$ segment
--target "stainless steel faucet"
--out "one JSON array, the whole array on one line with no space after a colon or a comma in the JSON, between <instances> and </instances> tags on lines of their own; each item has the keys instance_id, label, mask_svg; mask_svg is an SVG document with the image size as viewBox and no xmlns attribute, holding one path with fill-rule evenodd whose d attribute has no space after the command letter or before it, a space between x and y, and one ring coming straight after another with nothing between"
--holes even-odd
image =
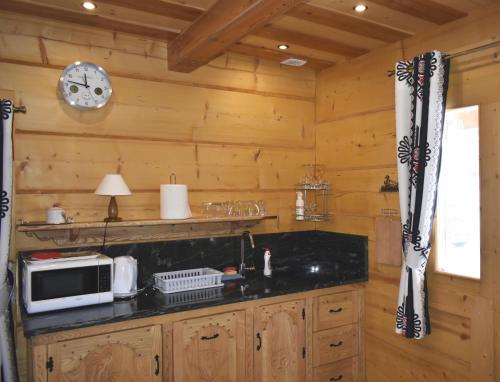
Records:
<instances>
[{"instance_id":1,"label":"stainless steel faucet","mask_svg":"<svg viewBox=\"0 0 500 382\"><path fill-rule=\"evenodd\" d=\"M244 276L245 271L247 268L245 264L245 236L248 236L252 248L255 248L255 246L252 234L248 231L244 231L241 235L240 240L240 250L241 262L239 272L241 276Z\"/></svg>"}]
</instances>

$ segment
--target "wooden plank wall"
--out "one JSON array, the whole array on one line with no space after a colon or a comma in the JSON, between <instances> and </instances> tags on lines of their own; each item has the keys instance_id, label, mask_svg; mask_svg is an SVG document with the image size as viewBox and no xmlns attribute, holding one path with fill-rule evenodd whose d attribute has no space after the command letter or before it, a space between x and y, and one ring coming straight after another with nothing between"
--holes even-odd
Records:
<instances>
[{"instance_id":1,"label":"wooden plank wall","mask_svg":"<svg viewBox=\"0 0 500 382\"><path fill-rule=\"evenodd\" d=\"M322 71L317 77L317 162L326 164L334 192L331 201L334 217L331 223L317 225L318 229L369 235L370 278L366 289L366 336L367 380L371 382L404 381L500 381L500 369L494 371L494 365L500 365L500 286L496 280L500 270L500 262L496 259L499 246L498 210L500 195L499 167L500 83L500 63L497 48L453 60L449 96L449 108L480 104L482 239L482 269L481 282L434 273L434 263L429 264L430 311L433 331L431 336L419 341L403 339L394 333L395 313L400 272L399 267L377 264L374 222L384 208L399 208L398 195L378 192L386 174L397 177L395 155L394 79L386 77L386 70L393 68L396 61L434 49L451 52L469 48L500 38L500 6L496 5L475 13L464 19L444 26L432 33L423 32L419 36L377 50L362 58Z\"/></svg>"},{"instance_id":2,"label":"wooden plank wall","mask_svg":"<svg viewBox=\"0 0 500 382\"><path fill-rule=\"evenodd\" d=\"M330 203L335 216L331 223L317 225L319 229L368 235L370 240L370 279L366 293L367 376L369 381L492 381L494 364L500 364L500 291L495 280L500 264L495 258L498 246L496 212L499 203L498 154L499 138L495 128L500 123L500 63L494 49L454 61L450 87L450 107L481 104L481 145L483 270L480 282L430 273L432 336L418 342L405 340L393 334L399 268L376 264L374 222L382 208L398 208L397 195L377 192L386 173L396 178L393 80L384 74L396 61L430 49L453 51L484 43L500 35L500 9L497 5L440 28L437 33L426 34L380 49L363 57L319 74L315 109L316 77L313 71L282 68L278 65L232 54L223 56L191 74L171 73L166 68L166 45L128 35L0 13L0 88L15 90L16 103L28 106L28 114L15 117L16 193L16 217L31 220L42 219L46 208L57 202L79 221L99 220L105 213L107 200L92 194L103 173L121 171L135 195L118 200L123 218L153 218L158 216L158 187L175 170L179 182L188 183L193 207L205 200L266 199L270 212L280 214L279 222L267 222L258 229L268 232L315 228L293 222L293 184L300 178L302 164L316 161L327 164L329 178L335 191ZM77 59L95 61L110 71L115 91L110 106L102 110L85 114L68 108L59 98L55 89L62 67ZM23 236L17 238L18 249L35 245Z\"/></svg>"},{"instance_id":3,"label":"wooden plank wall","mask_svg":"<svg viewBox=\"0 0 500 382\"><path fill-rule=\"evenodd\" d=\"M177 182L189 185L191 205L196 212L203 201L264 199L267 203L268 213L280 215L278 221L267 221L255 229L261 232L300 230L314 228L312 224L296 224L293 219L294 197L293 186L300 178L303 164L314 162L315 154L314 114L315 72L311 70L282 67L278 64L235 54L224 55L189 75L167 71L165 43L112 32L4 13L0 13L0 88L14 90L17 104L26 104L29 113L15 117L16 217L31 221L44 219L45 209L58 202L77 221L100 221L106 214L108 199L93 194L103 174L117 172L122 173L133 193L130 197L119 197L120 215L125 219L159 218L159 184L168 183L171 172L177 173ZM80 112L62 102L56 90L62 68L77 60L87 60L103 66L111 75L114 91L110 105L98 111ZM18 249L41 245L18 234Z\"/></svg>"},{"instance_id":4,"label":"wooden plank wall","mask_svg":"<svg viewBox=\"0 0 500 382\"><path fill-rule=\"evenodd\" d=\"M125 219L159 219L159 184L168 183L171 172L177 173L177 182L189 185L191 207L195 213L203 201L244 200L266 200L269 214L277 214L280 219L261 223L252 232L269 232L314 229L313 223L295 223L293 218L295 197L293 186L301 177L303 164L315 162L315 71L283 67L278 64L235 54L224 55L191 74L174 73L167 70L167 44L128 35L0 12L0 89L14 90L16 105L25 104L29 113L15 115L15 219L43 220L48 207L58 203L77 221L99 221L106 215L108 199L92 194L105 173L121 172L132 190L133 196L119 198L120 215ZM66 106L57 93L58 80L63 68L76 60L87 60L103 66L111 76L114 92L110 105L99 111L81 112ZM17 350L22 380L26 379L27 369L26 344L18 316L17 323ZM46 248L52 244L17 234L15 249Z\"/></svg>"}]
</instances>

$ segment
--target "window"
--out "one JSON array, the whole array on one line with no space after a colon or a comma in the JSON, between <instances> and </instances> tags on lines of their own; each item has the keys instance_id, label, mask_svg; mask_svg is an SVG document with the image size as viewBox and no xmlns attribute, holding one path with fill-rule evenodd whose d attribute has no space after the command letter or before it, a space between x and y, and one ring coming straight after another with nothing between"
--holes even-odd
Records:
<instances>
[{"instance_id":1,"label":"window","mask_svg":"<svg viewBox=\"0 0 500 382\"><path fill-rule=\"evenodd\" d=\"M479 177L479 106L473 106L464 108L449 110L446 113L443 141L441 170L439 184L436 216L437 228L436 232L437 248L436 259L437 271L478 279L480 278L480 200Z\"/></svg>"}]
</instances>

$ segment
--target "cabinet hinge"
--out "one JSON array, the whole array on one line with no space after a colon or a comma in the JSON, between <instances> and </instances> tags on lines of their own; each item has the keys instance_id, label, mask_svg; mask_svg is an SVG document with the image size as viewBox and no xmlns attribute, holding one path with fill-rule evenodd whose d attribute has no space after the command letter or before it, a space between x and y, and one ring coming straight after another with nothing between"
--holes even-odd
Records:
<instances>
[{"instance_id":1,"label":"cabinet hinge","mask_svg":"<svg viewBox=\"0 0 500 382\"><path fill-rule=\"evenodd\" d=\"M49 357L48 361L46 363L46 367L49 372L52 372L53 370L54 364L53 357Z\"/></svg>"},{"instance_id":2,"label":"cabinet hinge","mask_svg":"<svg viewBox=\"0 0 500 382\"><path fill-rule=\"evenodd\" d=\"M302 317L304 321L305 319L305 315L306 317L305 312L305 308L303 308L302 311Z\"/></svg>"},{"instance_id":3,"label":"cabinet hinge","mask_svg":"<svg viewBox=\"0 0 500 382\"><path fill-rule=\"evenodd\" d=\"M302 356L305 360L306 353L306 349L307 348L303 347L302 352Z\"/></svg>"}]
</instances>

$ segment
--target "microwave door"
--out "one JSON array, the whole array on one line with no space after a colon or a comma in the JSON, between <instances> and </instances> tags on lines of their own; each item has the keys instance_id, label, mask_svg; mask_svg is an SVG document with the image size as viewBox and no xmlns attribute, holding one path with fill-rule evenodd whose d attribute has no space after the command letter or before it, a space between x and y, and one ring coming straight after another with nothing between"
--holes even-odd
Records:
<instances>
[{"instance_id":1,"label":"microwave door","mask_svg":"<svg viewBox=\"0 0 500 382\"><path fill-rule=\"evenodd\" d=\"M85 267L68 268L48 270L33 271L31 274L31 298L33 302L68 297L99 293L99 266L89 266Z\"/></svg>"}]
</instances>

